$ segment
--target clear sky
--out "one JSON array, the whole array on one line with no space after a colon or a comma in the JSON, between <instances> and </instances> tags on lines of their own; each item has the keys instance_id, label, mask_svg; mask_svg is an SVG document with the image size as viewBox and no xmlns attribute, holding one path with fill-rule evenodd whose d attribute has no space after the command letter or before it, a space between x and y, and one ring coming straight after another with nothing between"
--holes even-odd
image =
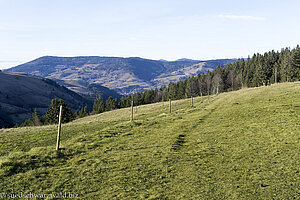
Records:
<instances>
[{"instance_id":1,"label":"clear sky","mask_svg":"<svg viewBox=\"0 0 300 200\"><path fill-rule=\"evenodd\" d=\"M181 58L188 58L201 60L223 58L236 58L252 56L256 52L263 53L272 49L279 50L284 47L294 47L300 43L300 0L294 0L174 0L0 0L0 69L11 67L45 55L64 56L94 55L99 56L142 57L144 58L174 60Z\"/></svg>"}]
</instances>

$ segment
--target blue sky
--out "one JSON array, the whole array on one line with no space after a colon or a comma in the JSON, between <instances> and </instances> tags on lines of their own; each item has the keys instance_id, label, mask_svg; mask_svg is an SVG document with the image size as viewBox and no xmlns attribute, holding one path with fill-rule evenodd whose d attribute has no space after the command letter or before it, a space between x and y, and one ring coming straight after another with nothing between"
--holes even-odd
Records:
<instances>
[{"instance_id":1,"label":"blue sky","mask_svg":"<svg viewBox=\"0 0 300 200\"><path fill-rule=\"evenodd\" d=\"M219 0L140 0L96 0L0 0L0 69L11 67L45 55L66 56L92 55L103 56L138 57L157 59L175 60L181 58L188 58L201 60L223 58L236 58L252 56L256 52L263 53L272 49L279 50L284 47L294 47L299 44L300 28L300 0L253 0L249 1Z\"/></svg>"}]
</instances>

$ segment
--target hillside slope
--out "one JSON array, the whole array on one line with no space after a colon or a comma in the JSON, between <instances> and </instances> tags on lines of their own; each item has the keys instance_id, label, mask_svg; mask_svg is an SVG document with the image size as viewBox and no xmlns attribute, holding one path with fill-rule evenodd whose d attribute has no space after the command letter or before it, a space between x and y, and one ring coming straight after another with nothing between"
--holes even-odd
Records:
<instances>
[{"instance_id":1,"label":"hillside slope","mask_svg":"<svg viewBox=\"0 0 300 200\"><path fill-rule=\"evenodd\" d=\"M86 99L76 93L71 91L64 87L62 87L51 80L37 78L20 74L17 74L0 72L0 127L9 127L15 125L16 123L20 124L26 119L30 118L35 108L41 114L45 113L51 102L51 99L55 98L59 98L64 100L70 108L74 111L79 109L87 105L93 104L91 103L93 102Z\"/></svg>"},{"instance_id":2,"label":"hillside slope","mask_svg":"<svg viewBox=\"0 0 300 200\"><path fill-rule=\"evenodd\" d=\"M233 61L236 59L224 59L204 61L185 60L169 62L167 61L158 61L134 57L129 58L115 57L83 56L79 57L65 57L45 56L6 70L8 72L23 72L34 75L62 81L62 83L66 82L65 86L77 92L85 93L85 91L75 89L79 88L69 86L70 82L75 81L79 84L83 82L83 85L94 84L98 84L115 90L123 94L135 90L144 90L162 86L167 84L171 81L177 81L207 70L211 70L222 64L224 65Z\"/></svg>"},{"instance_id":3,"label":"hillside slope","mask_svg":"<svg viewBox=\"0 0 300 200\"><path fill-rule=\"evenodd\" d=\"M300 123L300 82L287 83L220 94L209 98L205 97L202 104L200 98L194 99L194 108L191 107L190 99L172 102L172 114L168 113L168 102L135 107L135 122L129 122L130 114L129 108L104 113L76 120L62 126L62 153L55 153L56 126L31 127L0 130L0 191L8 194L17 192L40 194L56 194L65 192L78 195L82 199L272 199L295 199L299 198L300 178L299 144Z\"/></svg>"}]
</instances>

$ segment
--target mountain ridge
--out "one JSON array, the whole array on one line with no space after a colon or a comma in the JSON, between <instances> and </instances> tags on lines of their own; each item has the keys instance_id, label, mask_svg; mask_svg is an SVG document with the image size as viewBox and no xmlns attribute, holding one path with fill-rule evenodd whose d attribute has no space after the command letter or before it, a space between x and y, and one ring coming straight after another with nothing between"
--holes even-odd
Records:
<instances>
[{"instance_id":1,"label":"mountain ridge","mask_svg":"<svg viewBox=\"0 0 300 200\"><path fill-rule=\"evenodd\" d=\"M56 80L61 80L63 85L69 87L63 82L73 81L84 82L88 84L98 84L113 90L115 90L121 94L127 94L136 91L152 89L156 87L160 87L167 84L172 81L177 81L215 68L219 65L223 65L235 61L235 59L225 59L201 61L187 59L174 61L168 61L154 60L137 57L115 57L93 56L61 57L53 56L44 56L28 62L3 71L10 72L22 72L37 76L48 78ZM78 92L74 88L73 91Z\"/></svg>"}]
</instances>

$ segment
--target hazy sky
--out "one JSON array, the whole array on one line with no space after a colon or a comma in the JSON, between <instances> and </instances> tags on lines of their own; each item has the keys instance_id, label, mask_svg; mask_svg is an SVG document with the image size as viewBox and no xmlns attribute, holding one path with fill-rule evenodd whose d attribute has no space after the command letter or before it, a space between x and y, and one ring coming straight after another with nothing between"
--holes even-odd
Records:
<instances>
[{"instance_id":1,"label":"hazy sky","mask_svg":"<svg viewBox=\"0 0 300 200\"><path fill-rule=\"evenodd\" d=\"M139 57L157 59L175 60L181 58L187 58L203 60L207 59L248 57L257 52L262 53L273 49L279 50L283 47L294 47L300 43L300 0L294 0L213 0L105 0L0 0L0 69L11 67L45 55L66 56L91 55L104 56Z\"/></svg>"}]
</instances>

